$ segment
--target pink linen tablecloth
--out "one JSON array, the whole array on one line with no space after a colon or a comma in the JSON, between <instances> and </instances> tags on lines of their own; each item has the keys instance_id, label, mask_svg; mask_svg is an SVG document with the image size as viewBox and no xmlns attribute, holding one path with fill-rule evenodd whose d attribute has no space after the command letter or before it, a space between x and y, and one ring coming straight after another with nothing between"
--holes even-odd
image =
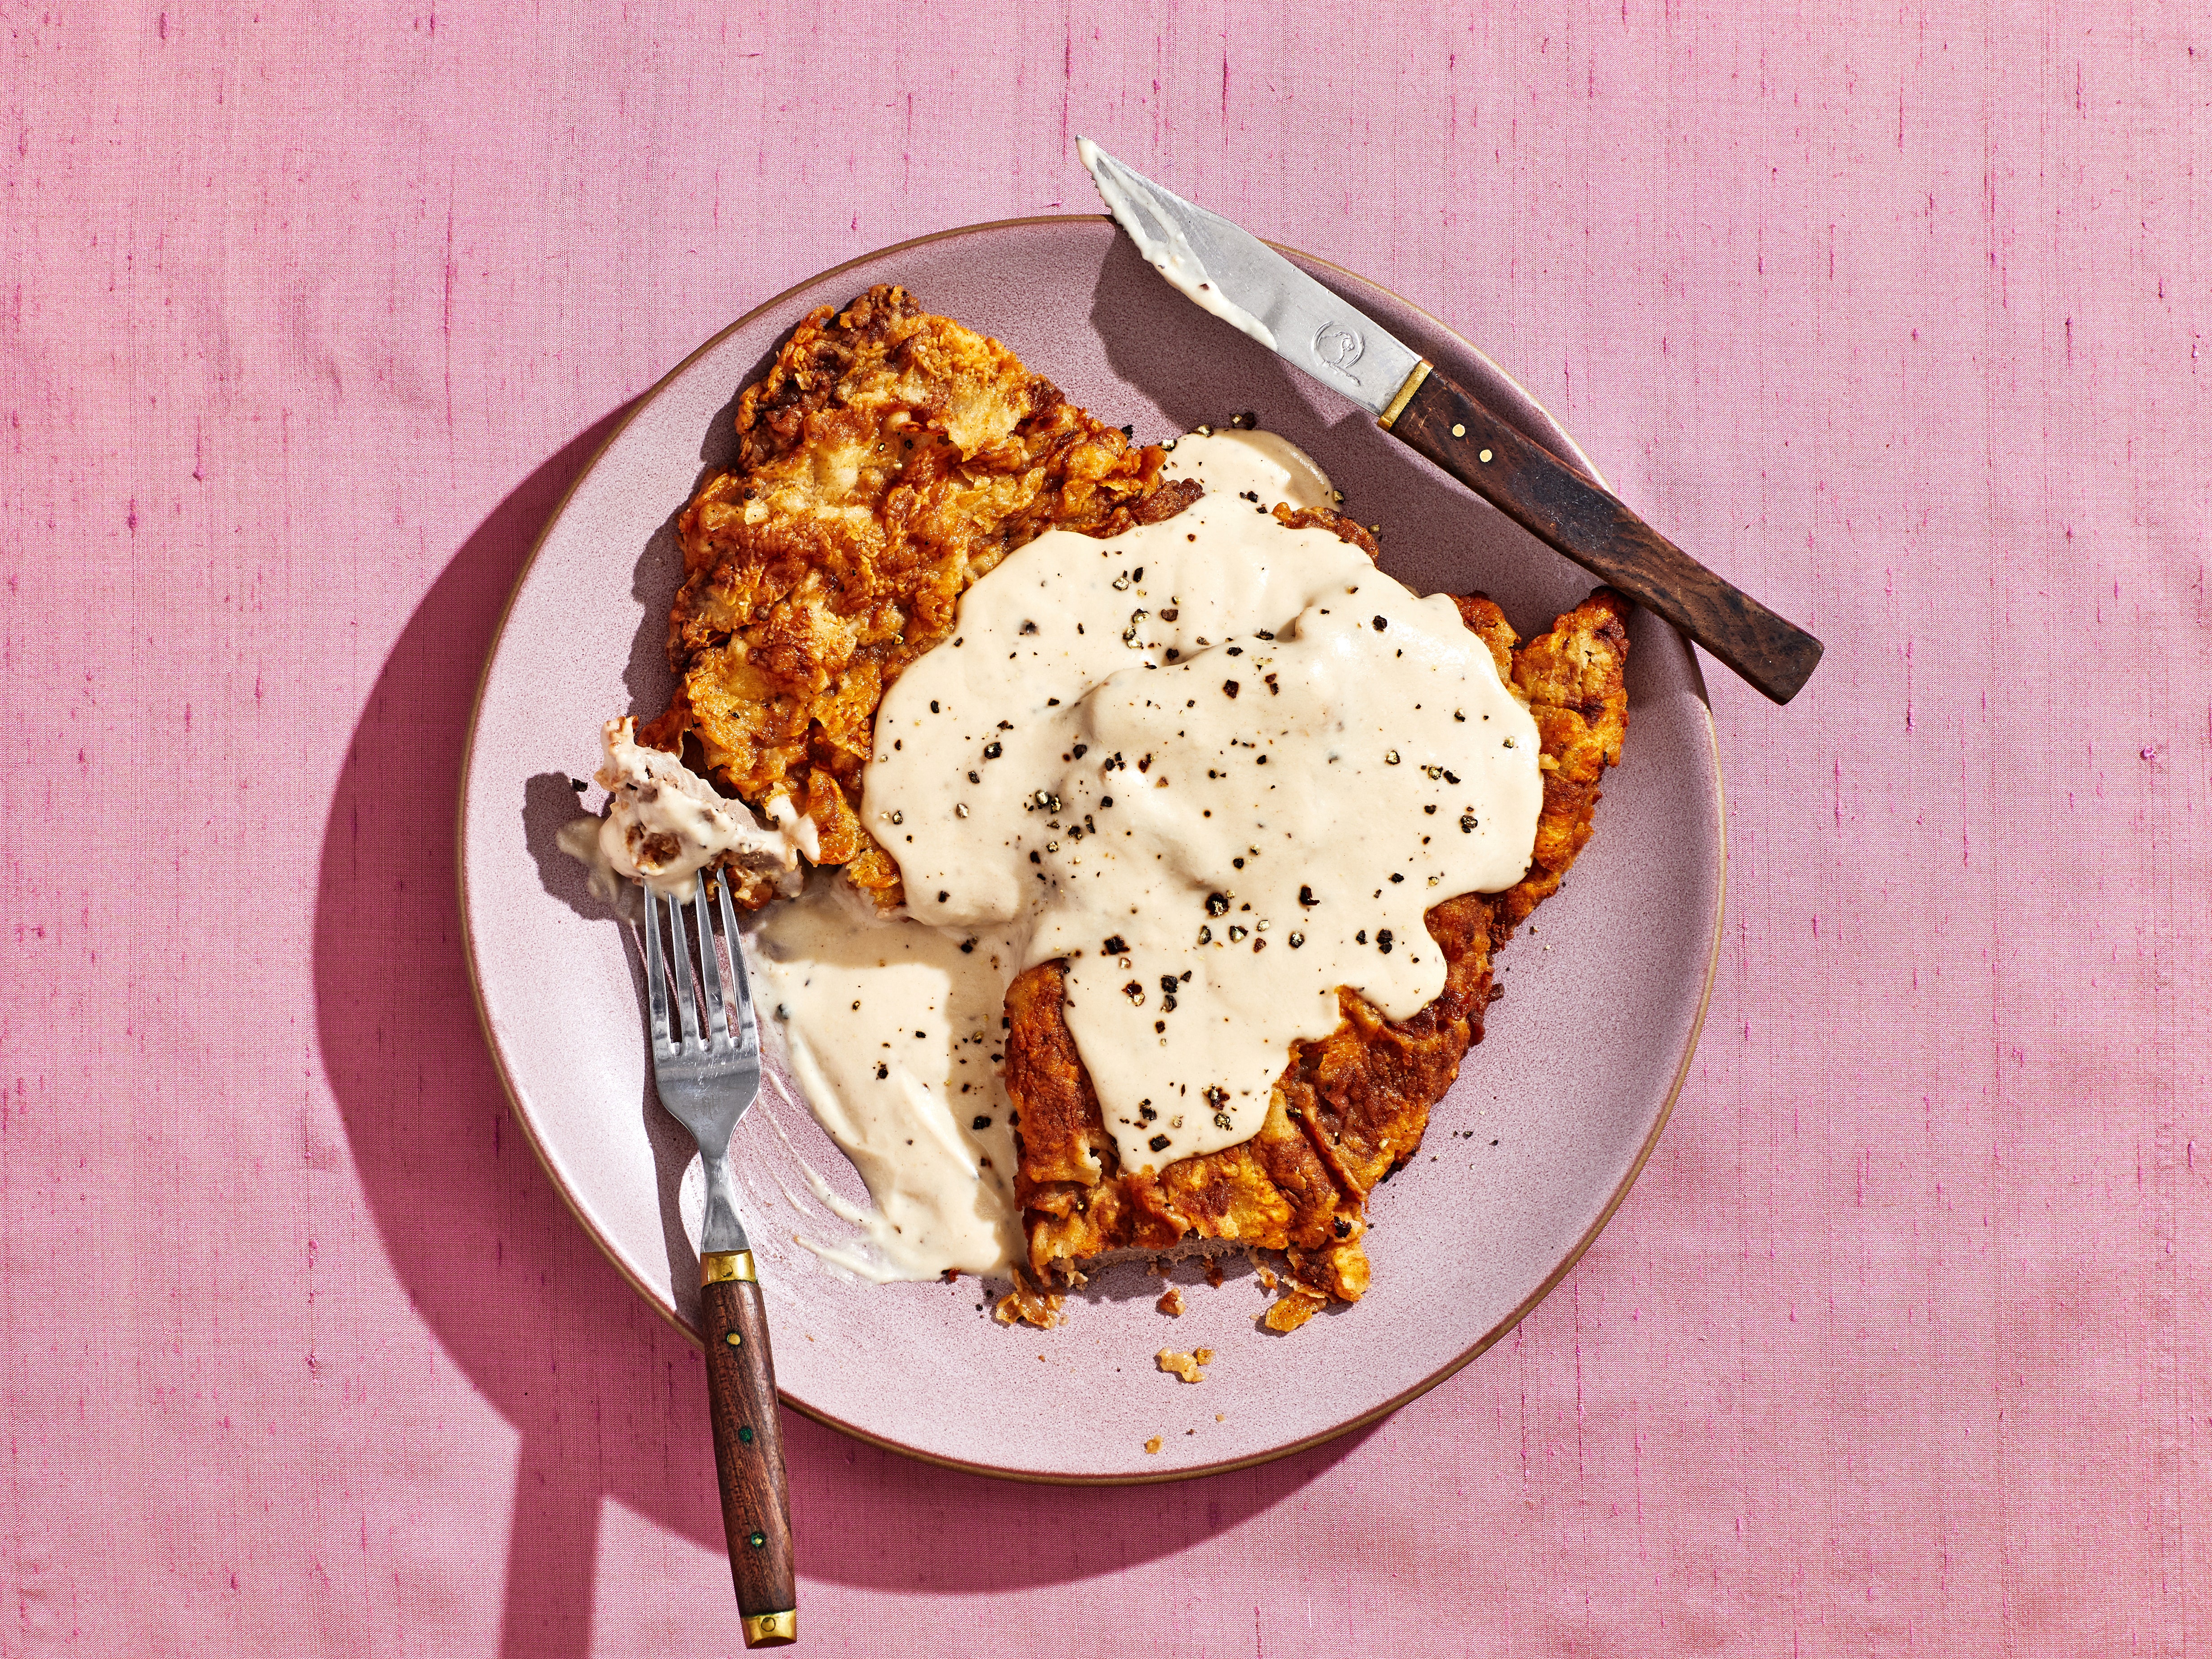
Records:
<instances>
[{"instance_id":1,"label":"pink linen tablecloth","mask_svg":"<svg viewBox=\"0 0 2212 1659\"><path fill-rule=\"evenodd\" d=\"M1080 131L1261 231L1361 270L1449 320L1525 380L1657 525L1829 641L1826 665L1787 711L1711 670L1733 830L1726 947L1696 1068L1638 1188L1565 1284L1488 1356L1372 1430L1259 1469L1165 1488L1074 1492L948 1474L790 1422L805 1650L827 1654L2148 1654L2212 1647L2212 1447L2205 1073L2212 617L2204 587L2212 443L2212 27L2181 4L1561 4L1511 9L1204 3L1135 12L946 6L231 8L56 3L6 7L0 227L0 642L8 748L0 772L0 1654L635 1655L736 1651L696 1353L630 1293L568 1215L516 1130L477 1032L458 939L451 823L469 697L505 594L545 514L623 406L709 333L799 277L878 246L967 222L1092 205L1073 149Z\"/></svg>"}]
</instances>

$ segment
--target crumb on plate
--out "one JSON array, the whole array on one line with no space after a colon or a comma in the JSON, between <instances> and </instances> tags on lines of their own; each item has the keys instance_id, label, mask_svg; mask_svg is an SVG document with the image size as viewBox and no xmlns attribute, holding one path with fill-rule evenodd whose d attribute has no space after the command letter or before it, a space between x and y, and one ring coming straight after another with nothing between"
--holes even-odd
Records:
<instances>
[{"instance_id":1,"label":"crumb on plate","mask_svg":"<svg viewBox=\"0 0 2212 1659\"><path fill-rule=\"evenodd\" d=\"M1267 1328L1279 1333L1287 1333L1299 1328L1326 1304L1327 1297L1316 1295L1301 1285L1295 1285L1269 1308L1263 1321Z\"/></svg>"},{"instance_id":2,"label":"crumb on plate","mask_svg":"<svg viewBox=\"0 0 2212 1659\"><path fill-rule=\"evenodd\" d=\"M1212 1362L1214 1355L1211 1348L1200 1347L1188 1353L1166 1349L1160 1350L1155 1358L1159 1370L1176 1376L1185 1383L1196 1383L1204 1380L1204 1367Z\"/></svg>"}]
</instances>

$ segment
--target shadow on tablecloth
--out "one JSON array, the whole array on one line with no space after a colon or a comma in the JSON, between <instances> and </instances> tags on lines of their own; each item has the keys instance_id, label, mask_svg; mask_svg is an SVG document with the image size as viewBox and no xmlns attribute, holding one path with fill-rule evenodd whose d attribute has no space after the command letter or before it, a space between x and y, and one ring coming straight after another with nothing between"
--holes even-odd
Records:
<instances>
[{"instance_id":1,"label":"shadow on tablecloth","mask_svg":"<svg viewBox=\"0 0 2212 1659\"><path fill-rule=\"evenodd\" d=\"M502 1655L553 1659L588 1651L601 1509L609 1499L718 1554L722 1540L699 1354L633 1293L574 1222L517 1131L479 1031L461 950L453 832L467 716L505 600L546 517L625 411L616 410L580 434L507 495L459 549L408 621L361 713L326 824L317 897L314 963L319 1045L362 1182L389 1259L437 1343L519 1435L503 1589ZM801 1577L924 1593L973 1593L1079 1580L1177 1553L1276 1504L1352 1449L1358 1435L1261 1468L1166 1487L1074 1490L1001 1482L921 1466L787 1413L787 1444ZM486 1524L500 1525L497 1498L484 1504Z\"/></svg>"}]
</instances>

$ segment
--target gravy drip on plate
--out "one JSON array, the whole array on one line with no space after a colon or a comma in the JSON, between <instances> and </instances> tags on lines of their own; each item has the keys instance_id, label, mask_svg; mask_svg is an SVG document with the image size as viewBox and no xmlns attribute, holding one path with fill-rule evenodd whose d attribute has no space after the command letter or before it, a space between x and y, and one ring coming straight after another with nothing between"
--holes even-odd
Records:
<instances>
[{"instance_id":1,"label":"gravy drip on plate","mask_svg":"<svg viewBox=\"0 0 2212 1659\"><path fill-rule=\"evenodd\" d=\"M865 1233L866 1247L799 1241L825 1260L875 1280L934 1279L948 1269L1002 1276L1021 1255L1021 1228L1012 1192L1016 1158L1009 1104L1001 1081L1003 1000L1013 952L1002 935L972 931L957 934L877 913L833 872L820 873L797 901L770 907L749 933L747 955L764 1034L781 1045L811 1114L853 1162L869 1189L872 1211L842 1201L818 1178L810 1182L818 1200Z\"/></svg>"},{"instance_id":2,"label":"gravy drip on plate","mask_svg":"<svg viewBox=\"0 0 2212 1659\"><path fill-rule=\"evenodd\" d=\"M908 668L879 709L863 804L866 823L899 863L911 918L955 939L1002 929L1007 974L1056 957L1068 960L1066 1017L1126 1169L1156 1167L1249 1139L1295 1042L1327 1036L1340 1021L1337 987L1357 988L1393 1018L1407 1018L1443 991L1445 966L1422 921L1429 907L1462 892L1503 890L1526 871L1541 798L1537 732L1448 599L1417 597L1325 529L1286 529L1269 509L1325 504L1328 482L1295 447L1266 433L1224 433L1180 440L1170 470L1203 481L1206 495L1176 518L1104 541L1051 532L1009 556L963 596L955 635ZM878 1019L826 1006L805 1039L818 1054L879 1042Z\"/></svg>"}]
</instances>

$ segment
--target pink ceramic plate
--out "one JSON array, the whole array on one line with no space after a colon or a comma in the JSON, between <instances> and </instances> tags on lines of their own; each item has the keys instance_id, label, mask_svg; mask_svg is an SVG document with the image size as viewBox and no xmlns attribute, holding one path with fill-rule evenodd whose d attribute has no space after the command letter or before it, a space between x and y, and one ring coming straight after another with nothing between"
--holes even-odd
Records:
<instances>
[{"instance_id":1,"label":"pink ceramic plate","mask_svg":"<svg viewBox=\"0 0 2212 1659\"><path fill-rule=\"evenodd\" d=\"M1374 1196L1370 1295L1283 1338L1255 1326L1268 1299L1247 1267L1216 1290L1180 1268L1190 1312L1173 1320L1154 1310L1161 1284L1135 1265L1102 1274L1069 1303L1067 1325L1049 1334L995 1325L975 1283L875 1285L833 1275L793 1235L839 1232L805 1197L793 1151L857 1199L860 1184L777 1075L741 1127L732 1152L774 1325L779 1381L788 1403L848 1431L922 1457L1014 1477L1086 1482L1169 1479L1267 1459L1366 1422L1441 1380L1503 1334L1563 1275L1622 1198L1655 1141L1690 1060L1717 950L1723 871L1722 799L1711 723L1693 655L1672 629L1639 614L1633 625L1628 745L1574 876L1500 958L1508 994L1435 1116L1419 1159ZM672 523L702 472L732 453L733 401L805 312L886 282L998 338L1100 417L1160 438L1247 410L1316 456L1345 492L1349 512L1382 526L1385 568L1419 591L1488 592L1525 635L1587 592L1589 579L1380 431L1372 420L1169 290L1103 219L1066 217L989 224L903 245L828 272L754 310L679 366L629 414L555 515L514 593L481 688L464 786L459 860L469 948L486 1033L520 1117L550 1176L609 1257L664 1314L689 1328L695 1316L698 1171L686 1137L656 1106L647 1072L635 947L552 841L576 805L567 781L592 770L603 719L665 705L665 618L680 572ZM1340 269L1291 257L1548 443L1572 446L1553 422L1475 349L1397 297ZM1153 1366L1161 1346L1215 1350L1205 1382L1186 1386Z\"/></svg>"}]
</instances>

